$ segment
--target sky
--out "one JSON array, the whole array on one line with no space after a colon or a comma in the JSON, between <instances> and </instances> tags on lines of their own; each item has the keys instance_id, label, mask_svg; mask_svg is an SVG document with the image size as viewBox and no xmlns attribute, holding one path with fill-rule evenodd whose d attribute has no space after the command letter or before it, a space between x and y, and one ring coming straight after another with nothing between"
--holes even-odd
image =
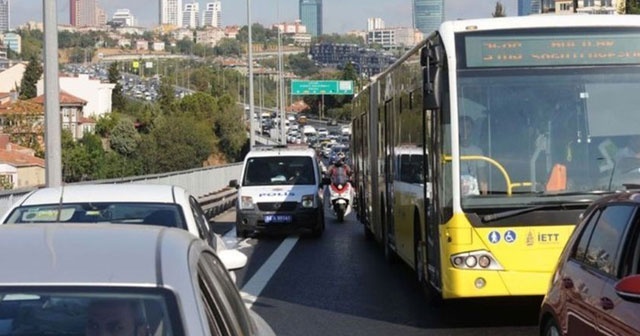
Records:
<instances>
[{"instance_id":1,"label":"sky","mask_svg":"<svg viewBox=\"0 0 640 336\"><path fill-rule=\"evenodd\" d=\"M367 19L374 17L382 18L385 23L386 27L410 27L412 23L411 8L412 0L323 0L324 32L329 34L336 33L341 34L353 30L366 30ZM279 22L291 22L298 17L298 0L222 0L222 25L247 25L247 2L251 2L252 21L267 26ZM129 8L141 26L151 27L157 24L159 0L98 0L99 4L105 9L110 19L117 8ZM497 0L444 0L445 6L445 20L490 17L495 8ZM30 21L43 21L42 12L43 0L10 0L10 24L12 28ZM58 23L69 24L69 0L57 0ZM508 16L517 16L517 0L500 0ZM201 10L207 0L199 0ZM184 3L194 0L183 0Z\"/></svg>"}]
</instances>

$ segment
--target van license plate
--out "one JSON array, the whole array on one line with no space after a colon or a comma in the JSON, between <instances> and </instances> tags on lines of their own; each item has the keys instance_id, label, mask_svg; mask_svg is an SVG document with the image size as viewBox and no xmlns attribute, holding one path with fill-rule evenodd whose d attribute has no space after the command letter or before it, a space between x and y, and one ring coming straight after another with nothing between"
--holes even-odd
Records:
<instances>
[{"instance_id":1,"label":"van license plate","mask_svg":"<svg viewBox=\"0 0 640 336\"><path fill-rule=\"evenodd\" d=\"M265 223L288 223L292 222L292 216L290 215L265 215L264 218Z\"/></svg>"}]
</instances>

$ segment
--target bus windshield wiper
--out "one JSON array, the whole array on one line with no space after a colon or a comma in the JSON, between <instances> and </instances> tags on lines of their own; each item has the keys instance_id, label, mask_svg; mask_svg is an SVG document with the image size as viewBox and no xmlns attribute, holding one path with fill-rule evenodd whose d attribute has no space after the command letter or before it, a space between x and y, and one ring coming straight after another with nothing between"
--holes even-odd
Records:
<instances>
[{"instance_id":1,"label":"bus windshield wiper","mask_svg":"<svg viewBox=\"0 0 640 336\"><path fill-rule=\"evenodd\" d=\"M546 208L553 207L558 207L561 205L539 205L537 206L533 206L531 207L512 210L497 213L486 215L481 217L482 223L486 223L510 217L516 216L522 214L539 210Z\"/></svg>"},{"instance_id":2,"label":"bus windshield wiper","mask_svg":"<svg viewBox=\"0 0 640 336\"><path fill-rule=\"evenodd\" d=\"M554 193L542 193L536 196L541 197L545 197L566 196L570 196L591 195L596 195L596 196L612 194L616 192L615 191L603 190L595 190L591 191L573 191Z\"/></svg>"},{"instance_id":3,"label":"bus windshield wiper","mask_svg":"<svg viewBox=\"0 0 640 336\"><path fill-rule=\"evenodd\" d=\"M545 209L560 209L572 206L587 204L589 202L579 201L577 202L568 202L554 203L542 204L529 207L505 211L482 216L481 219L483 223L486 223L499 220L506 218L515 216L527 213Z\"/></svg>"}]
</instances>

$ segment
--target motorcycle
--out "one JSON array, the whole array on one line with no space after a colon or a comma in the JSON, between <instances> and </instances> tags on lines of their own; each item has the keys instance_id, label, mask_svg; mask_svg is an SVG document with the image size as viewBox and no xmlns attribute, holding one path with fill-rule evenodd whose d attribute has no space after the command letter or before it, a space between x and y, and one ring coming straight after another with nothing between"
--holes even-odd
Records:
<instances>
[{"instance_id":1,"label":"motorcycle","mask_svg":"<svg viewBox=\"0 0 640 336\"><path fill-rule=\"evenodd\" d=\"M331 179L329 186L330 196L330 203L335 214L339 222L343 222L345 216L351 212L353 201L353 187L347 178L343 176L336 176Z\"/></svg>"}]
</instances>

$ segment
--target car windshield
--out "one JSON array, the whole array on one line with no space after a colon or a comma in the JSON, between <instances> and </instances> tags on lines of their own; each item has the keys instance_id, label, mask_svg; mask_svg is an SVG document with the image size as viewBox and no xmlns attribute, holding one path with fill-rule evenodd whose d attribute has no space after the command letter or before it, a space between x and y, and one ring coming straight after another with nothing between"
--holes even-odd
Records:
<instances>
[{"instance_id":1,"label":"car windshield","mask_svg":"<svg viewBox=\"0 0 640 336\"><path fill-rule=\"evenodd\" d=\"M4 223L13 224L50 222L71 223L122 223L156 225L186 229L185 220L178 205L161 203L125 203L104 202L100 203L82 203L35 205L22 206L15 209Z\"/></svg>"},{"instance_id":2,"label":"car windshield","mask_svg":"<svg viewBox=\"0 0 640 336\"><path fill-rule=\"evenodd\" d=\"M167 309L175 305L175 300L168 295L158 294L129 294L97 292L62 292L55 290L46 290L38 291L0 288L0 335L95 335L110 334L116 329L130 335L134 335L136 330L143 328L149 331L144 335L162 335L167 336L184 334L175 309Z\"/></svg>"},{"instance_id":3,"label":"car windshield","mask_svg":"<svg viewBox=\"0 0 640 336\"><path fill-rule=\"evenodd\" d=\"M242 186L286 185L312 185L316 184L315 174L313 166L313 159L308 156L274 156L270 157L258 157L250 158L247 162Z\"/></svg>"}]
</instances>

